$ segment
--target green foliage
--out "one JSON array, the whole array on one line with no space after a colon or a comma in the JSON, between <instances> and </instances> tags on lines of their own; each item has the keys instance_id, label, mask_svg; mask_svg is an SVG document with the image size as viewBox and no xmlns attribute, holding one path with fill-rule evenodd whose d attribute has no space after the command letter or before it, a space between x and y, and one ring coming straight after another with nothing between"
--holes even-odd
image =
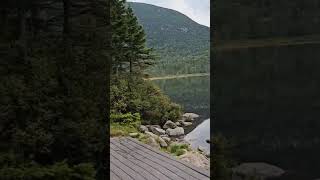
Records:
<instances>
[{"instance_id":1,"label":"green foliage","mask_svg":"<svg viewBox=\"0 0 320 180\"><path fill-rule=\"evenodd\" d=\"M182 155L186 152L184 151L189 149L189 146L186 144L173 144L169 146L169 152L177 156L178 156Z\"/></svg>"},{"instance_id":2,"label":"green foliage","mask_svg":"<svg viewBox=\"0 0 320 180\"><path fill-rule=\"evenodd\" d=\"M108 41L106 34L108 27L106 23L107 9L106 3L101 1L70 0L60 1L48 0L44 2L32 0L28 1L5 1L0 8L1 14L0 31L5 33L0 33L0 57L1 61L0 68L0 132L0 155L11 152L20 165L1 164L2 179L11 179L9 172L17 178L21 175L28 176L19 179L50 179L49 175L54 179L72 179L76 172L79 178L84 179L91 170L86 168L82 163L91 163L95 169L101 160L97 158L105 146L106 130L106 112L107 72L109 60L106 45ZM68 164L56 164L64 159L68 159ZM41 16L45 11L48 16ZM10 159L8 155L5 159ZM29 165L32 161L33 165Z\"/></svg>"},{"instance_id":3,"label":"green foliage","mask_svg":"<svg viewBox=\"0 0 320 180\"><path fill-rule=\"evenodd\" d=\"M221 134L217 134L212 138L213 148L213 153L210 158L212 162L211 170L213 175L212 178L219 180L231 179L231 168L234 164L234 163L231 158L231 150L232 146L228 140L223 136Z\"/></svg>"},{"instance_id":4,"label":"green foliage","mask_svg":"<svg viewBox=\"0 0 320 180\"><path fill-rule=\"evenodd\" d=\"M272 37L280 37L297 36L315 34L319 33L320 25L313 19L319 16L319 0L313 0L304 1L298 0L282 0L278 1L262 0L257 1L253 0L215 0L212 4L214 13L215 41L223 40L252 39Z\"/></svg>"},{"instance_id":5,"label":"green foliage","mask_svg":"<svg viewBox=\"0 0 320 180\"><path fill-rule=\"evenodd\" d=\"M52 180L95 180L95 170L93 165L89 163L82 163L75 165L71 166L65 161L58 162L52 165L48 165L44 166L33 162L28 164L19 162L16 161L22 161L18 159L10 159L13 161L8 162L7 160L7 164L2 166L0 170L0 179L5 180L21 180L19 179L28 180L41 180L45 179Z\"/></svg>"},{"instance_id":6,"label":"green foliage","mask_svg":"<svg viewBox=\"0 0 320 180\"><path fill-rule=\"evenodd\" d=\"M209 73L209 43L210 37L209 28L198 24L186 16L176 11L147 4L141 3L136 3L130 2L129 5L133 10L139 21L146 31L147 39L147 44L154 49L157 56L158 57L155 62L155 65L148 68L146 71L152 75L160 76L161 75L168 75L198 73Z\"/></svg>"},{"instance_id":7,"label":"green foliage","mask_svg":"<svg viewBox=\"0 0 320 180\"><path fill-rule=\"evenodd\" d=\"M141 122L140 115L139 113L133 113L135 114L129 113L125 113L127 114L111 114L110 116L111 122L125 124L133 124L137 122Z\"/></svg>"},{"instance_id":8,"label":"green foliage","mask_svg":"<svg viewBox=\"0 0 320 180\"><path fill-rule=\"evenodd\" d=\"M120 72L140 72L153 63L154 57L152 53L152 50L146 47L146 43L145 34L144 30L133 13L132 9L125 4L125 0L111 0L111 28L113 29L112 36L111 45L112 57L113 55L112 69L113 73L117 74Z\"/></svg>"},{"instance_id":9,"label":"green foliage","mask_svg":"<svg viewBox=\"0 0 320 180\"><path fill-rule=\"evenodd\" d=\"M150 82L143 80L140 76L131 77L129 81L127 76L114 76L111 85L110 99L112 103L111 106L111 114L125 114L129 112L133 113L137 113L141 114L141 122L144 124L158 124L162 125L168 120L176 121L181 115L181 107L178 105L170 101L170 99L161 92L159 88L158 88Z\"/></svg>"}]
</instances>

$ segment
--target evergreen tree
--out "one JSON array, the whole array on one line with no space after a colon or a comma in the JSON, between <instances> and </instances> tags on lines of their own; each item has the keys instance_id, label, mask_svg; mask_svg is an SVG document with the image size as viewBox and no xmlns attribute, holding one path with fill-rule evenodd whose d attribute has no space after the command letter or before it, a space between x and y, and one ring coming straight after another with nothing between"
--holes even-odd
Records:
<instances>
[{"instance_id":1,"label":"evergreen tree","mask_svg":"<svg viewBox=\"0 0 320 180\"><path fill-rule=\"evenodd\" d=\"M149 65L151 65L155 57L152 53L152 50L146 47L145 33L141 25L139 25L138 21L133 12L131 8L127 6L125 0L113 0L111 10L111 19L113 32L112 35L113 61L113 72L117 74L120 70L122 72L139 73Z\"/></svg>"}]
</instances>

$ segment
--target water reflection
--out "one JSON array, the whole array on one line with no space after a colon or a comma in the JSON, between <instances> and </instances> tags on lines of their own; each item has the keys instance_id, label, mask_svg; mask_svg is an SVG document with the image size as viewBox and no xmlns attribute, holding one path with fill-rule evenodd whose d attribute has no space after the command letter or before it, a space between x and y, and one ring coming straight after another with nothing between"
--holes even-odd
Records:
<instances>
[{"instance_id":1,"label":"water reflection","mask_svg":"<svg viewBox=\"0 0 320 180\"><path fill-rule=\"evenodd\" d=\"M208 75L203 77L192 77L172 79L158 80L152 81L157 85L175 102L181 105L185 112L192 112L200 115L200 118L194 121L192 126L190 126L185 129L185 133L187 134L185 138L190 141L192 147L197 149L200 145L204 150L209 150L209 145L206 141L206 139L209 139L210 133L210 98L210 79Z\"/></svg>"}]
</instances>

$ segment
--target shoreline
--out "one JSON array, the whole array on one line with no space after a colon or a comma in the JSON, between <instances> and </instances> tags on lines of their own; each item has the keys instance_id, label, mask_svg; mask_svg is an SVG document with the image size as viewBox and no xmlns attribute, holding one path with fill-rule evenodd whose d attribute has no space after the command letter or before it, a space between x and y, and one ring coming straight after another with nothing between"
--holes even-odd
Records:
<instances>
[{"instance_id":1,"label":"shoreline","mask_svg":"<svg viewBox=\"0 0 320 180\"><path fill-rule=\"evenodd\" d=\"M210 73L195 73L193 74L188 74L176 75L172 75L157 77L145 78L143 79L151 81L156 80L172 79L184 78L191 77L197 77L210 76Z\"/></svg>"}]
</instances>

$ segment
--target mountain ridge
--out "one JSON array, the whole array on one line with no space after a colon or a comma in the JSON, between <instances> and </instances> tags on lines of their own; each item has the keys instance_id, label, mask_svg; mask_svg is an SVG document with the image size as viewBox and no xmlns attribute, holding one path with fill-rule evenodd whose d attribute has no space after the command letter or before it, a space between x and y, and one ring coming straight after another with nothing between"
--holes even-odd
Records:
<instances>
[{"instance_id":1,"label":"mountain ridge","mask_svg":"<svg viewBox=\"0 0 320 180\"><path fill-rule=\"evenodd\" d=\"M177 11L170 9L144 3L128 2L128 4L133 10L138 19L139 23L142 25L146 33L147 45L152 48L154 48L156 53L160 58L156 61L156 65L147 70L150 74L155 76L162 75L187 74L194 73L209 73L209 58L210 36L210 28L196 22L189 17Z\"/></svg>"}]
</instances>

